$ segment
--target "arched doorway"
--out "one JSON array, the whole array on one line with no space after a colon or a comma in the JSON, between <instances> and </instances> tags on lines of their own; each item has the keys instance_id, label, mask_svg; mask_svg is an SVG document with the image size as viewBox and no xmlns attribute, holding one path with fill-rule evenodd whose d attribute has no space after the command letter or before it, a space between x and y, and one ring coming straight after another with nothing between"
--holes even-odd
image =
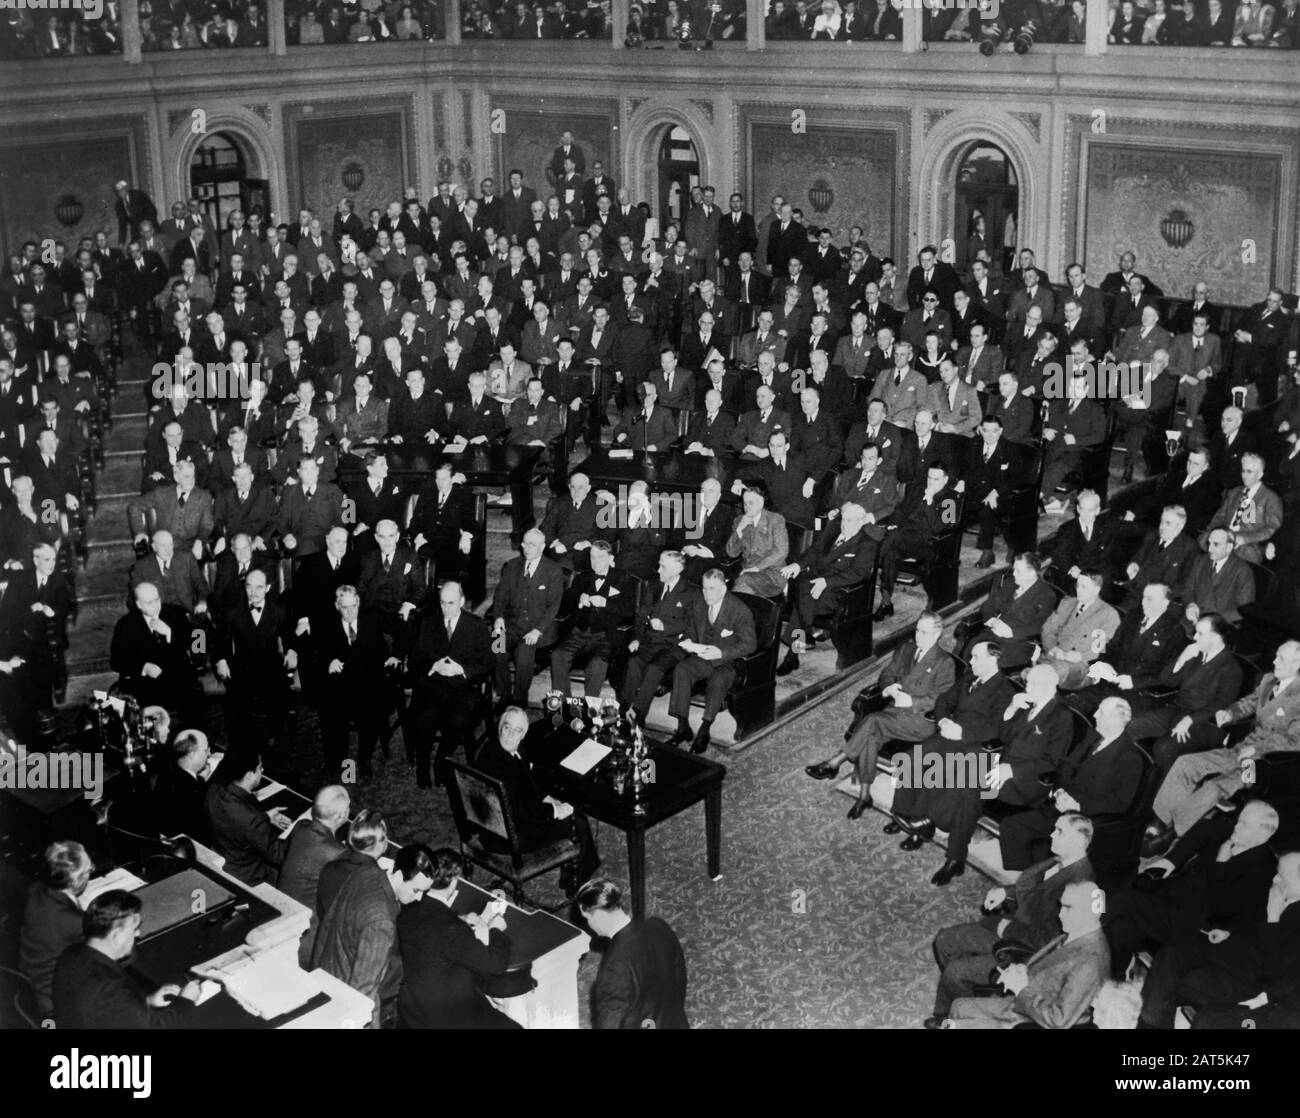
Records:
<instances>
[{"instance_id":1,"label":"arched doorway","mask_svg":"<svg viewBox=\"0 0 1300 1118\"><path fill-rule=\"evenodd\" d=\"M1020 235L1019 182L1011 160L1003 149L987 141L974 141L957 161L955 185L954 233L959 271L966 275L979 247L987 248L996 274L1010 270Z\"/></svg>"},{"instance_id":2,"label":"arched doorway","mask_svg":"<svg viewBox=\"0 0 1300 1118\"><path fill-rule=\"evenodd\" d=\"M205 215L217 229L226 229L230 213L240 209L246 213L255 208L267 215L270 207L269 181L249 175L250 165L240 141L228 133L216 132L204 138L194 152L190 164L190 181L191 197L200 199Z\"/></svg>"},{"instance_id":3,"label":"arched doorway","mask_svg":"<svg viewBox=\"0 0 1300 1118\"><path fill-rule=\"evenodd\" d=\"M658 177L659 221L661 231L672 221L682 226L689 206L691 189L701 183L700 162L693 139L687 129L679 125L673 125L665 130L658 152Z\"/></svg>"}]
</instances>

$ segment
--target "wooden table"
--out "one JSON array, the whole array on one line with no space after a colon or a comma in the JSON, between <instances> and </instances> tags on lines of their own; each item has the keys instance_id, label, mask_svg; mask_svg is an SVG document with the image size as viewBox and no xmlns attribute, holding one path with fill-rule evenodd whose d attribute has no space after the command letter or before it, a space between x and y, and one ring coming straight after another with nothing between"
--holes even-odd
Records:
<instances>
[{"instance_id":1,"label":"wooden table","mask_svg":"<svg viewBox=\"0 0 1300 1118\"><path fill-rule=\"evenodd\" d=\"M608 488L618 496L618 489L638 480L645 480L657 492L696 493L705 479L716 478L723 487L723 499L729 501L737 500L731 493L732 483L746 470L754 466L754 462L730 456L709 457L678 450L650 453L633 451L631 457L611 457L608 447L594 452L572 469L588 475L594 489Z\"/></svg>"},{"instance_id":2,"label":"wooden table","mask_svg":"<svg viewBox=\"0 0 1300 1118\"><path fill-rule=\"evenodd\" d=\"M636 813L629 789L618 795L614 788L609 757L584 776L559 767L559 762L576 748L584 738L563 722L556 728L548 715L532 724L523 746L526 757L536 768L538 780L551 794L588 816L626 832L633 915L645 915L646 831L698 803L704 802L707 874L716 881L720 876L722 790L726 767L699 755L662 744L651 743L652 777L643 799L644 813Z\"/></svg>"}]
</instances>

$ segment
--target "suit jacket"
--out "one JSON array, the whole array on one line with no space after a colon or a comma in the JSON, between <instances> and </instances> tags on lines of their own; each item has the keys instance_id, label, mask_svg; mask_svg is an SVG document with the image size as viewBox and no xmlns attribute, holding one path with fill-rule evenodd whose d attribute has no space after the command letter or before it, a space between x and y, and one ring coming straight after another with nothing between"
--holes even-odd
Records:
<instances>
[{"instance_id":1,"label":"suit jacket","mask_svg":"<svg viewBox=\"0 0 1300 1118\"><path fill-rule=\"evenodd\" d=\"M843 542L839 540L840 528L839 524L829 524L816 535L797 560L800 569L799 578L810 580L825 578L828 591L846 589L862 582L870 575L874 565L877 550L865 527Z\"/></svg>"},{"instance_id":2,"label":"suit jacket","mask_svg":"<svg viewBox=\"0 0 1300 1118\"><path fill-rule=\"evenodd\" d=\"M752 653L757 646L753 616L748 606L736 596L728 592L719 604L717 619L712 623L708 622L709 607L702 594L695 598L690 613L686 636L697 642L717 647L722 654L721 660L704 661L715 670Z\"/></svg>"},{"instance_id":3,"label":"suit jacket","mask_svg":"<svg viewBox=\"0 0 1300 1118\"><path fill-rule=\"evenodd\" d=\"M554 643L558 636L557 619L564 592L564 572L558 564L544 556L540 558L532 580L525 579L525 561L523 556L516 556L504 564L489 613L491 618L504 618L508 634L517 637L533 629L539 629L542 635L538 643L543 646Z\"/></svg>"},{"instance_id":4,"label":"suit jacket","mask_svg":"<svg viewBox=\"0 0 1300 1118\"><path fill-rule=\"evenodd\" d=\"M869 441L875 442L880 454L881 468L886 472L895 474L904 449L907 445L909 432L887 421L883 421L873 432L866 419L853 423L846 438L842 462L851 469L859 465L862 447Z\"/></svg>"},{"instance_id":5,"label":"suit jacket","mask_svg":"<svg viewBox=\"0 0 1300 1118\"><path fill-rule=\"evenodd\" d=\"M407 662L409 683L417 691L440 690L446 687L467 692L475 680L489 675L493 665L490 630L485 620L463 609L449 640L444 620L440 613L428 613L422 621L417 637L410 650ZM461 677L444 677L430 674L431 666L446 656L461 666L465 674Z\"/></svg>"},{"instance_id":6,"label":"suit jacket","mask_svg":"<svg viewBox=\"0 0 1300 1118\"><path fill-rule=\"evenodd\" d=\"M5 635L1 643L9 650L9 655L19 655L29 660L49 660L51 644L61 649L67 649L66 621L74 603L74 597L65 575L56 568L38 591L36 572L32 569L3 572L9 586L0 600L0 629ZM31 608L38 603L55 611L53 618Z\"/></svg>"},{"instance_id":7,"label":"suit jacket","mask_svg":"<svg viewBox=\"0 0 1300 1118\"><path fill-rule=\"evenodd\" d=\"M413 537L424 536L427 543L431 545L436 559L445 562L456 555L462 531L475 532L473 491L455 483L441 502L435 484L429 483L421 491L411 519L410 528ZM368 521L372 526L376 521ZM369 490L366 495L373 496Z\"/></svg>"},{"instance_id":8,"label":"suit jacket","mask_svg":"<svg viewBox=\"0 0 1300 1118\"><path fill-rule=\"evenodd\" d=\"M564 612L572 617L574 632L603 633L612 640L617 629L629 623L635 614L637 605L637 589L628 573L612 567L603 578L598 578L590 568L577 575L566 594ZM590 605L583 607L578 604L584 595L605 597L604 606Z\"/></svg>"},{"instance_id":9,"label":"suit jacket","mask_svg":"<svg viewBox=\"0 0 1300 1118\"><path fill-rule=\"evenodd\" d=\"M282 658L291 638L288 612L268 597L264 605L260 622L255 624L245 594L219 619L212 655L214 663L224 659L231 666L232 676L227 690L241 694L275 694L286 690L286 677Z\"/></svg>"},{"instance_id":10,"label":"suit jacket","mask_svg":"<svg viewBox=\"0 0 1300 1118\"><path fill-rule=\"evenodd\" d=\"M1281 498L1267 486L1260 484L1252 499L1242 508L1242 501L1246 492L1245 486L1239 485L1227 491L1220 506L1207 527L1203 537L1217 528L1229 528L1235 518L1237 522L1238 555L1245 560L1258 562L1262 557L1262 545L1269 541L1282 525L1283 511Z\"/></svg>"},{"instance_id":11,"label":"suit jacket","mask_svg":"<svg viewBox=\"0 0 1300 1118\"><path fill-rule=\"evenodd\" d=\"M767 449L768 439L773 431L780 430L790 433L793 425L789 413L774 406L769 412L766 421L758 409L748 411L740 416L731 438L731 448L739 453L747 446L755 446L761 449Z\"/></svg>"},{"instance_id":12,"label":"suit jacket","mask_svg":"<svg viewBox=\"0 0 1300 1118\"><path fill-rule=\"evenodd\" d=\"M940 697L952 688L956 674L954 659L937 642L917 660L918 650L915 641L907 640L898 646L879 677L881 689L896 684L913 699L909 710L920 715L929 716Z\"/></svg>"},{"instance_id":13,"label":"suit jacket","mask_svg":"<svg viewBox=\"0 0 1300 1118\"><path fill-rule=\"evenodd\" d=\"M901 384L896 382L897 369L884 367L877 377L870 395L885 402L889 421L906 429L910 429L916 413L923 405L927 384L923 375L912 368L903 376Z\"/></svg>"},{"instance_id":14,"label":"suit jacket","mask_svg":"<svg viewBox=\"0 0 1300 1118\"><path fill-rule=\"evenodd\" d=\"M1074 882L1095 880L1093 866L1086 856L1064 867L1054 856L1023 871L1013 887L1009 889L1005 910L1009 913L1011 922L1003 934L1003 938L1023 943L1035 950L1039 950L1061 934L1059 914L1060 898L1066 886Z\"/></svg>"},{"instance_id":15,"label":"suit jacket","mask_svg":"<svg viewBox=\"0 0 1300 1118\"><path fill-rule=\"evenodd\" d=\"M323 549L325 538L330 528L342 522L344 495L334 484L319 481L309 501L306 497L301 483L286 487L280 503L277 527L282 537L292 534L296 541L295 555L301 558Z\"/></svg>"},{"instance_id":16,"label":"suit jacket","mask_svg":"<svg viewBox=\"0 0 1300 1118\"><path fill-rule=\"evenodd\" d=\"M162 1008L150 1007L137 982L121 964L79 940L64 950L54 967L52 989L54 1021L60 1029L101 1029L108 1030L184 1028L195 1004L184 998L176 998Z\"/></svg>"},{"instance_id":17,"label":"suit jacket","mask_svg":"<svg viewBox=\"0 0 1300 1118\"><path fill-rule=\"evenodd\" d=\"M839 462L843 448L843 438L840 426L841 410L826 404L824 400L820 405L815 420L810 421L802 411L792 419L793 426L791 449L803 459L810 476L817 480Z\"/></svg>"},{"instance_id":18,"label":"suit jacket","mask_svg":"<svg viewBox=\"0 0 1300 1118\"><path fill-rule=\"evenodd\" d=\"M196 487L189 494L183 507L179 505L178 490L174 485L157 487L140 499L128 502L128 516L135 534L149 531L146 510L153 510L157 516L154 530L166 530L172 533L178 551L188 550L195 540L207 541L212 534L214 525L213 502L210 494Z\"/></svg>"},{"instance_id":19,"label":"suit jacket","mask_svg":"<svg viewBox=\"0 0 1300 1118\"><path fill-rule=\"evenodd\" d=\"M1051 428L1058 433L1052 444L1061 452L1067 449L1074 450L1099 445L1104 441L1106 432L1106 416L1100 404L1091 398L1079 400L1077 408L1070 410L1070 400L1056 399L1051 402L1044 428ZM1065 435L1074 435L1075 443L1071 448L1064 441Z\"/></svg>"},{"instance_id":20,"label":"suit jacket","mask_svg":"<svg viewBox=\"0 0 1300 1118\"><path fill-rule=\"evenodd\" d=\"M1141 609L1130 610L1122 620L1102 659L1116 670L1117 674L1131 676L1136 684L1138 680L1155 680L1177 657L1187 642L1182 630L1181 610L1172 602L1148 629L1142 632L1144 618Z\"/></svg>"},{"instance_id":21,"label":"suit jacket","mask_svg":"<svg viewBox=\"0 0 1300 1118\"><path fill-rule=\"evenodd\" d=\"M998 394L991 396L987 416L997 417L1003 425L1003 437L1008 441L1023 446L1030 446L1034 440L1035 405L1028 398L1018 392L1008 400Z\"/></svg>"},{"instance_id":22,"label":"suit jacket","mask_svg":"<svg viewBox=\"0 0 1300 1118\"><path fill-rule=\"evenodd\" d=\"M388 571L384 570L383 556L377 548L361 555L357 586L363 609L374 609L385 621L395 616L404 604L413 604L418 611L424 604L428 595L423 560L404 544L398 543L392 554Z\"/></svg>"},{"instance_id":23,"label":"suit jacket","mask_svg":"<svg viewBox=\"0 0 1300 1118\"><path fill-rule=\"evenodd\" d=\"M607 538L607 531L602 527L598 527L599 509L594 492L590 492L576 509L572 497L555 495L550 501L539 527L546 537L548 549L557 540L565 546L566 552L558 558L562 565L571 566L574 558L572 552L574 544L584 540L589 541L599 538Z\"/></svg>"},{"instance_id":24,"label":"suit jacket","mask_svg":"<svg viewBox=\"0 0 1300 1118\"><path fill-rule=\"evenodd\" d=\"M779 467L772 458L760 459L748 465L741 475L743 481L761 480L766 485L769 496L770 507L789 521L806 528L811 527L815 516L815 509L810 497L805 497L803 491L805 484L813 475L809 464L804 457L793 451L787 451L784 467Z\"/></svg>"},{"instance_id":25,"label":"suit jacket","mask_svg":"<svg viewBox=\"0 0 1300 1118\"><path fill-rule=\"evenodd\" d=\"M227 447L221 447L214 452L206 480L208 489L212 492L214 500L220 496L221 492L234 486L233 474L236 467L232 451ZM268 475L266 456L261 448L251 445L246 447L241 459L241 463L247 463L253 471L254 482L262 480Z\"/></svg>"},{"instance_id":26,"label":"suit jacket","mask_svg":"<svg viewBox=\"0 0 1300 1118\"><path fill-rule=\"evenodd\" d=\"M238 492L233 486L222 490L217 497L213 514L213 535L229 540L241 533L246 533L255 539L268 537L276 522L276 503L271 491L255 482L250 489L246 500L240 501Z\"/></svg>"},{"instance_id":27,"label":"suit jacket","mask_svg":"<svg viewBox=\"0 0 1300 1118\"><path fill-rule=\"evenodd\" d=\"M1263 756L1275 752L1295 752L1300 746L1300 686L1293 678L1279 696L1274 693L1279 680L1272 672L1265 674L1254 691L1233 703L1228 709L1232 720L1254 716L1255 726L1243 743L1255 747L1257 755Z\"/></svg>"},{"instance_id":28,"label":"suit jacket","mask_svg":"<svg viewBox=\"0 0 1300 1118\"><path fill-rule=\"evenodd\" d=\"M1138 361L1145 365L1150 362L1155 351L1159 349L1170 350L1173 343L1172 337L1164 328L1156 325L1143 335L1143 326L1139 324L1131 326L1124 330L1115 348L1116 359L1123 364Z\"/></svg>"},{"instance_id":29,"label":"suit jacket","mask_svg":"<svg viewBox=\"0 0 1300 1118\"><path fill-rule=\"evenodd\" d=\"M657 401L648 420L644 417L644 406L624 408L622 419L615 431L615 444L641 451L651 446L659 450L667 449L677 442L678 422L674 411ZM685 383L690 379L679 370L675 378Z\"/></svg>"},{"instance_id":30,"label":"suit jacket","mask_svg":"<svg viewBox=\"0 0 1300 1118\"><path fill-rule=\"evenodd\" d=\"M933 266L931 277L928 283L925 278L924 269L918 264L910 270L906 286L908 305L913 308L920 307L924 292L928 290L939 296L941 306L951 310L953 293L960 288L961 284L953 266L937 260Z\"/></svg>"},{"instance_id":31,"label":"suit jacket","mask_svg":"<svg viewBox=\"0 0 1300 1118\"><path fill-rule=\"evenodd\" d=\"M687 976L684 954L677 936L664 921L656 917L633 920L612 938L604 953L592 990L593 1027L599 1029L644 1029L650 1021L657 1029L684 1029L689 1027L685 1011L685 999Z\"/></svg>"},{"instance_id":32,"label":"suit jacket","mask_svg":"<svg viewBox=\"0 0 1300 1118\"><path fill-rule=\"evenodd\" d=\"M1056 774L1055 785L1078 800L1081 812L1094 820L1099 816L1123 814L1132 805L1146 763L1126 731L1100 751L1101 735L1094 729L1088 732L1081 741L1062 762Z\"/></svg>"},{"instance_id":33,"label":"suit jacket","mask_svg":"<svg viewBox=\"0 0 1300 1118\"><path fill-rule=\"evenodd\" d=\"M1029 982L1015 998L1012 1007L1014 1012L1045 1028L1069 1029L1083 1017L1110 972L1110 956L1108 942L1099 928L1072 941L1066 941L1063 935L1059 945L1029 964Z\"/></svg>"},{"instance_id":34,"label":"suit jacket","mask_svg":"<svg viewBox=\"0 0 1300 1118\"><path fill-rule=\"evenodd\" d=\"M686 447L698 442L706 449L713 451L715 455L724 455L732 452L732 441L736 428L736 418L728 412L721 410L710 420L705 410L696 410L691 414L686 436L683 441Z\"/></svg>"},{"instance_id":35,"label":"suit jacket","mask_svg":"<svg viewBox=\"0 0 1300 1118\"><path fill-rule=\"evenodd\" d=\"M1223 367L1222 350L1221 342L1218 336L1208 331L1201 340L1201 348L1194 349L1195 338L1190 332L1178 334L1170 351L1171 362L1168 371L1179 376L1194 376L1206 367L1211 370L1211 377L1219 373Z\"/></svg>"},{"instance_id":36,"label":"suit jacket","mask_svg":"<svg viewBox=\"0 0 1300 1118\"><path fill-rule=\"evenodd\" d=\"M721 563L724 554L728 554L727 547L737 513L736 509L720 501L711 512L706 513L702 501L696 505L694 522L690 524L683 523L679 532L672 534L671 544L678 548L691 544L706 548L712 557L687 557L687 577L694 581L706 570Z\"/></svg>"},{"instance_id":37,"label":"suit jacket","mask_svg":"<svg viewBox=\"0 0 1300 1118\"><path fill-rule=\"evenodd\" d=\"M1195 539L1209 522L1220 502L1221 488L1212 469L1208 469L1189 485L1185 485L1186 477L1184 472L1170 472L1149 500L1136 502L1133 509L1137 521L1149 521L1157 519L1166 505L1181 505L1187 513L1186 533Z\"/></svg>"},{"instance_id":38,"label":"suit jacket","mask_svg":"<svg viewBox=\"0 0 1300 1118\"><path fill-rule=\"evenodd\" d=\"M1166 545L1161 542L1158 532L1150 532L1146 537L1142 545L1132 561L1138 565L1138 571L1129 582L1129 595L1140 596L1145 586L1152 582L1160 582L1168 585L1174 598L1179 595L1192 564L1199 552L1196 542L1188 533L1182 532Z\"/></svg>"},{"instance_id":39,"label":"suit jacket","mask_svg":"<svg viewBox=\"0 0 1300 1118\"><path fill-rule=\"evenodd\" d=\"M900 339L912 343L916 355L925 354L925 335L932 331L938 333L940 353L946 353L952 338L951 320L947 311L937 308L929 320L925 320L925 311L920 308L906 312L900 327Z\"/></svg>"},{"instance_id":40,"label":"suit jacket","mask_svg":"<svg viewBox=\"0 0 1300 1118\"><path fill-rule=\"evenodd\" d=\"M210 783L206 795L206 806L212 830L214 849L225 856L224 871L247 885L254 885L273 880L285 854L286 844L253 794L236 784Z\"/></svg>"},{"instance_id":41,"label":"suit jacket","mask_svg":"<svg viewBox=\"0 0 1300 1118\"><path fill-rule=\"evenodd\" d=\"M1163 906L1177 908L1194 914L1205 928L1229 928L1254 909L1264 904L1276 869L1276 856L1267 842L1233 855L1223 861L1216 860L1219 848L1230 836L1236 821L1233 814L1214 812L1200 820L1176 840L1164 856L1175 867L1169 876L1148 886L1144 891Z\"/></svg>"},{"instance_id":42,"label":"suit jacket","mask_svg":"<svg viewBox=\"0 0 1300 1118\"><path fill-rule=\"evenodd\" d=\"M389 402L372 394L361 409L355 396L348 396L341 400L337 407L335 425L342 438L350 440L352 444L384 441L388 434Z\"/></svg>"},{"instance_id":43,"label":"suit jacket","mask_svg":"<svg viewBox=\"0 0 1300 1118\"><path fill-rule=\"evenodd\" d=\"M324 866L344 852L344 846L324 824L314 819L302 819L294 827L288 837L285 856L281 865L276 888L305 906L314 914L317 906L317 890L320 873Z\"/></svg>"},{"instance_id":44,"label":"suit jacket","mask_svg":"<svg viewBox=\"0 0 1300 1118\"><path fill-rule=\"evenodd\" d=\"M232 551L228 547L217 559L213 569L210 608L218 620L246 600L244 581L249 573L255 570L261 571L268 579L268 597L274 596L278 588L278 580L275 561L264 551L254 551L247 571L240 577L239 564Z\"/></svg>"},{"instance_id":45,"label":"suit jacket","mask_svg":"<svg viewBox=\"0 0 1300 1118\"><path fill-rule=\"evenodd\" d=\"M884 523L889 520L899 506L902 496L897 479L882 467L878 467L870 476L865 478L861 467L851 467L840 476L830 497L826 511L838 510L845 502L851 501L860 505L875 520L864 527L865 534L878 541L884 538Z\"/></svg>"},{"instance_id":46,"label":"suit jacket","mask_svg":"<svg viewBox=\"0 0 1300 1118\"><path fill-rule=\"evenodd\" d=\"M789 552L789 544L785 521L780 514L764 509L756 525L745 520L743 513L732 520L732 530L725 541L725 551L728 556L741 559L742 568L760 571L784 566ZM745 525L742 531L740 526L743 520Z\"/></svg>"},{"instance_id":47,"label":"suit jacket","mask_svg":"<svg viewBox=\"0 0 1300 1118\"><path fill-rule=\"evenodd\" d=\"M1181 714L1190 715L1195 726L1213 726L1216 711L1230 707L1241 693L1242 673L1237 659L1225 648L1206 664L1198 653L1189 657L1178 671L1173 662L1168 663L1156 679L1134 677L1134 688L1138 689L1156 684L1178 689L1171 703Z\"/></svg>"},{"instance_id":48,"label":"suit jacket","mask_svg":"<svg viewBox=\"0 0 1300 1118\"><path fill-rule=\"evenodd\" d=\"M1008 305L1007 320L1009 326L1025 322L1030 307L1037 306L1042 309L1042 321L1046 323L1051 322L1055 316L1056 302L1052 291L1046 284L1040 281L1032 297L1027 288L1021 287L1012 294Z\"/></svg>"},{"instance_id":49,"label":"suit jacket","mask_svg":"<svg viewBox=\"0 0 1300 1118\"><path fill-rule=\"evenodd\" d=\"M669 593L665 594L665 585L656 578L643 580L633 634L642 646L675 647L683 636L688 634L695 602L702 596L700 590L680 577ZM663 630L657 630L650 625L654 619L663 623Z\"/></svg>"},{"instance_id":50,"label":"suit jacket","mask_svg":"<svg viewBox=\"0 0 1300 1118\"><path fill-rule=\"evenodd\" d=\"M508 445L526 445L537 440L549 445L564 429L558 406L554 400L544 397L535 408L530 405L525 395L512 401L507 417L508 433L506 441Z\"/></svg>"},{"instance_id":51,"label":"suit jacket","mask_svg":"<svg viewBox=\"0 0 1300 1118\"><path fill-rule=\"evenodd\" d=\"M1047 798L1047 789L1039 779L1055 773L1070 748L1073 732L1073 719L1069 709L1060 697L1053 697L1031 720L1030 709L1020 709L1002 723L999 734L1003 746L1000 761L1011 766L1012 775L999 794L999 798L1010 803L1032 807Z\"/></svg>"},{"instance_id":52,"label":"suit jacket","mask_svg":"<svg viewBox=\"0 0 1300 1118\"><path fill-rule=\"evenodd\" d=\"M954 385L955 401L950 405L950 389L941 381L928 386L923 405L932 411L937 425L950 425L955 429L952 433L960 436L970 436L975 434L982 420L982 409L978 394L974 386L959 380Z\"/></svg>"},{"instance_id":53,"label":"suit jacket","mask_svg":"<svg viewBox=\"0 0 1300 1118\"><path fill-rule=\"evenodd\" d=\"M847 377L860 380L866 376L871 351L876 345L874 336L864 331L864 335L859 339L855 339L851 333L841 336L837 343L831 365L841 367Z\"/></svg>"},{"instance_id":54,"label":"suit jacket","mask_svg":"<svg viewBox=\"0 0 1300 1118\"><path fill-rule=\"evenodd\" d=\"M147 581L156 586L164 603L179 605L189 614L199 602L206 602L209 595L209 588L202 568L189 551L177 548L169 563L167 576L163 576L160 563L156 555L150 554L133 564L129 576L131 589Z\"/></svg>"},{"instance_id":55,"label":"suit jacket","mask_svg":"<svg viewBox=\"0 0 1300 1118\"><path fill-rule=\"evenodd\" d=\"M1253 574L1246 562L1235 554L1227 557L1220 572L1216 575L1208 554L1201 554L1195 559L1182 591L1182 601L1186 604L1197 603L1202 613L1219 613L1228 621L1235 624L1241 621L1240 607L1255 600L1255 582Z\"/></svg>"},{"instance_id":56,"label":"suit jacket","mask_svg":"<svg viewBox=\"0 0 1300 1118\"><path fill-rule=\"evenodd\" d=\"M496 928L489 931L487 944L481 943L471 928L450 907L435 898L426 897L415 903L403 906L396 922L398 946L402 959L402 984L398 999L398 1011L405 1028L469 1028L492 1027L493 1019L503 1016L490 1005L480 987L479 982L506 973L511 957L511 937Z\"/></svg>"},{"instance_id":57,"label":"suit jacket","mask_svg":"<svg viewBox=\"0 0 1300 1118\"><path fill-rule=\"evenodd\" d=\"M753 216L749 213L742 211L735 215L730 211L722 215L718 229L718 248L721 260L732 266L737 266L740 254L744 252L755 253L757 246L757 232ZM750 275L760 275L755 271L751 271ZM759 301L751 296L751 301Z\"/></svg>"},{"instance_id":58,"label":"suit jacket","mask_svg":"<svg viewBox=\"0 0 1300 1118\"><path fill-rule=\"evenodd\" d=\"M1039 636L1043 625L1055 607L1055 596L1050 586L1040 578L1017 597L1015 584L1009 576L991 592L981 607L981 616L985 621L1000 617L1012 630L1012 639L1021 641Z\"/></svg>"},{"instance_id":59,"label":"suit jacket","mask_svg":"<svg viewBox=\"0 0 1300 1118\"><path fill-rule=\"evenodd\" d=\"M1051 552L1052 566L1056 578L1066 578L1068 570L1077 565L1083 570L1100 570L1107 579L1111 575L1112 553L1117 534L1118 524L1109 514L1102 512L1093 521L1090 538L1085 539L1081 523L1077 517L1065 522L1058 531L1056 542Z\"/></svg>"},{"instance_id":60,"label":"suit jacket","mask_svg":"<svg viewBox=\"0 0 1300 1118\"><path fill-rule=\"evenodd\" d=\"M958 724L962 731L961 741L968 744L995 741L998 737L1003 712L1016 691L1010 679L999 672L980 683L968 669L934 700L929 716L937 723L944 719L950 719ZM938 738L937 743L943 748L942 743L948 739Z\"/></svg>"}]
</instances>

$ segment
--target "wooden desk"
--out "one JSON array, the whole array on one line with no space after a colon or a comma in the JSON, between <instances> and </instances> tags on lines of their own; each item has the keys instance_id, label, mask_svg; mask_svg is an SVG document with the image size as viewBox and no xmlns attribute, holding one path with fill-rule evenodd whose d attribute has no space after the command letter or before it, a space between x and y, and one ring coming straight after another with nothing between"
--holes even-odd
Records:
<instances>
[{"instance_id":1,"label":"wooden desk","mask_svg":"<svg viewBox=\"0 0 1300 1118\"><path fill-rule=\"evenodd\" d=\"M484 487L508 487L511 494L512 538L517 541L534 521L532 479L544 447L510 446L494 443L467 446L461 454L447 454L444 445L409 446L404 444L380 446L387 458L390 474L402 484L406 493L416 492L426 478L431 481L433 473L442 462L448 462L465 475L469 485ZM362 477L359 460L346 457L340 461L340 480L345 489Z\"/></svg>"},{"instance_id":2,"label":"wooden desk","mask_svg":"<svg viewBox=\"0 0 1300 1118\"><path fill-rule=\"evenodd\" d=\"M646 481L654 492L697 493L702 482L709 478L717 479L722 484L724 501L734 502L738 499L731 493L731 486L743 471L753 466L753 462L730 456L711 457L686 453L681 450L651 453L633 451L631 457L611 457L608 447L594 452L573 469L584 473L589 477L593 489L609 488L618 497L618 489L638 480Z\"/></svg>"},{"instance_id":3,"label":"wooden desk","mask_svg":"<svg viewBox=\"0 0 1300 1118\"><path fill-rule=\"evenodd\" d=\"M620 795L614 791L607 759L582 777L558 765L584 739L565 723L555 728L548 715L533 723L522 747L530 763L535 764L539 782L557 798L573 805L576 810L624 831L627 837L630 888L634 916L645 916L645 835L650 828L703 801L705 814L706 864L708 875L716 881L720 876L722 789L726 767L699 755L660 744L652 744L653 778L645 793L643 814L636 814L629 790Z\"/></svg>"}]
</instances>

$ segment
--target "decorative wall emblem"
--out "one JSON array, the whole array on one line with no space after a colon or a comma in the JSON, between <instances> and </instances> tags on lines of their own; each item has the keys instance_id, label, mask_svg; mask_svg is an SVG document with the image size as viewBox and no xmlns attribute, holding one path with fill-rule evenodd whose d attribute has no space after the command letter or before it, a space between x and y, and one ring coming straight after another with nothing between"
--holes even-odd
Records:
<instances>
[{"instance_id":1,"label":"decorative wall emblem","mask_svg":"<svg viewBox=\"0 0 1300 1118\"><path fill-rule=\"evenodd\" d=\"M365 172L363 166L358 162L354 160L344 165L341 174L341 180L345 188L350 192L354 192L360 188L365 180Z\"/></svg>"},{"instance_id":2,"label":"decorative wall emblem","mask_svg":"<svg viewBox=\"0 0 1300 1118\"><path fill-rule=\"evenodd\" d=\"M439 179L443 181L450 181L454 167L452 160L448 156L444 155L438 159L437 170Z\"/></svg>"},{"instance_id":3,"label":"decorative wall emblem","mask_svg":"<svg viewBox=\"0 0 1300 1118\"><path fill-rule=\"evenodd\" d=\"M57 198L54 208L54 213L57 219L63 226L71 228L75 226L81 221L85 209L84 205L74 194L68 193Z\"/></svg>"},{"instance_id":4,"label":"decorative wall emblem","mask_svg":"<svg viewBox=\"0 0 1300 1118\"><path fill-rule=\"evenodd\" d=\"M1182 249L1193 239L1195 232L1195 226L1184 210L1175 208L1161 221L1160 228L1161 235L1169 246L1175 249Z\"/></svg>"},{"instance_id":5,"label":"decorative wall emblem","mask_svg":"<svg viewBox=\"0 0 1300 1118\"><path fill-rule=\"evenodd\" d=\"M456 165L463 183L469 184L472 178L473 164L471 159L467 156L462 156Z\"/></svg>"},{"instance_id":6,"label":"decorative wall emblem","mask_svg":"<svg viewBox=\"0 0 1300 1118\"><path fill-rule=\"evenodd\" d=\"M810 186L808 194L809 201L815 212L819 214L825 213L832 207L835 197L834 192L829 183L824 178L817 178Z\"/></svg>"}]
</instances>

